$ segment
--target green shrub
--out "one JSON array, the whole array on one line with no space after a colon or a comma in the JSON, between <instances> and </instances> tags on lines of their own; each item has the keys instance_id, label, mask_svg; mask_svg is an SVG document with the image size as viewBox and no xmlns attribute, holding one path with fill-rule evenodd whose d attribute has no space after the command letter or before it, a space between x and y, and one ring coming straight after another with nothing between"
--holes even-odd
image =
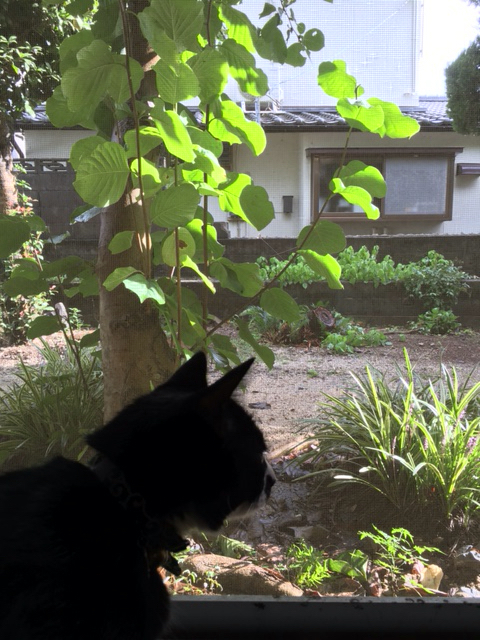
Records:
<instances>
[{"instance_id":1,"label":"green shrub","mask_svg":"<svg viewBox=\"0 0 480 640\"><path fill-rule=\"evenodd\" d=\"M480 417L472 411L480 394L480 381L470 385L470 376L463 385L459 384L455 368L450 372L443 367L437 380L433 382L414 375L406 350L405 353L406 374L390 381L385 375L367 367L364 376L353 376L354 388L337 397L326 395L326 400L321 403L321 417L308 421L308 428L314 431L315 449L303 456L314 464L314 474L328 474L332 479L331 486L338 487L350 483L360 484L375 493L380 493L402 513L432 509L432 513L439 514L447 523L457 514L466 523L480 506ZM332 459L338 461L332 470Z\"/></svg>"},{"instance_id":2,"label":"green shrub","mask_svg":"<svg viewBox=\"0 0 480 640\"><path fill-rule=\"evenodd\" d=\"M451 333L455 331L461 326L459 322L457 322L457 316L450 310L443 310L436 307L419 315L417 321L410 323L410 326L420 333L436 335L443 335Z\"/></svg>"},{"instance_id":3,"label":"green shrub","mask_svg":"<svg viewBox=\"0 0 480 640\"><path fill-rule=\"evenodd\" d=\"M20 250L6 259L0 260L0 341L8 345L25 343L27 339L27 332L34 319L46 311L53 311L49 303L50 293L41 293L27 297L20 295L11 297L4 291L4 284L14 269L24 264L35 264L40 265L43 259L43 249L44 243L41 237L41 230L32 231L30 239L22 246ZM35 217L29 196L21 190L25 188L30 188L24 181L16 180L19 188L19 205L11 212L12 216L26 219L35 229Z\"/></svg>"},{"instance_id":4,"label":"green shrub","mask_svg":"<svg viewBox=\"0 0 480 640\"><path fill-rule=\"evenodd\" d=\"M17 380L10 389L3 390L0 395L0 461L10 468L14 466L31 466L59 454L76 459L82 458L86 450L84 436L102 424L103 396L103 382L99 360L88 350L82 349L80 353L82 370L78 366L77 361L70 346L62 351L51 347L43 340L43 346L39 350L44 362L39 366L31 366L21 362L16 375Z\"/></svg>"},{"instance_id":5,"label":"green shrub","mask_svg":"<svg viewBox=\"0 0 480 640\"><path fill-rule=\"evenodd\" d=\"M440 254L432 250L422 259L415 263L409 263L401 280L409 296L421 300L426 309L437 308L443 310L449 309L456 303L460 293L468 290L468 285L464 282L468 275L460 269L451 261L446 259Z\"/></svg>"}]
</instances>

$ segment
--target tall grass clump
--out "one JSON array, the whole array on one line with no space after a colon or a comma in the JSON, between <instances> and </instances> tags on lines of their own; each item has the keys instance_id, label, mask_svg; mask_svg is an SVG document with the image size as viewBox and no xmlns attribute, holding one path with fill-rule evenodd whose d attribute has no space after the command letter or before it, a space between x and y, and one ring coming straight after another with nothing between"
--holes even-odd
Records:
<instances>
[{"instance_id":1,"label":"tall grass clump","mask_svg":"<svg viewBox=\"0 0 480 640\"><path fill-rule=\"evenodd\" d=\"M56 455L79 459L84 456L86 449L84 438L86 434L101 425L103 405L103 380L99 359L89 350L83 348L80 352L81 369L69 343L62 351L50 346L44 341L39 349L43 363L39 366L26 365L22 360L15 374L16 380L11 387L0 392L0 463L4 469L29 466L40 463Z\"/></svg>"},{"instance_id":2,"label":"tall grass clump","mask_svg":"<svg viewBox=\"0 0 480 640\"><path fill-rule=\"evenodd\" d=\"M405 349L405 373L399 372L393 380L367 366L364 375L353 376L354 386L339 397L327 395L320 405L321 417L309 421L308 427L313 430L316 447L306 455L314 464L314 474L329 474L332 486L337 487L352 483L362 485L376 494L380 494L402 513L428 513L450 525L457 517L466 525L474 514L480 514L480 419L478 413L478 398L480 394L480 382L473 383L471 376L461 385L454 367L451 371L443 366L437 380L428 380L415 374Z\"/></svg>"}]
</instances>

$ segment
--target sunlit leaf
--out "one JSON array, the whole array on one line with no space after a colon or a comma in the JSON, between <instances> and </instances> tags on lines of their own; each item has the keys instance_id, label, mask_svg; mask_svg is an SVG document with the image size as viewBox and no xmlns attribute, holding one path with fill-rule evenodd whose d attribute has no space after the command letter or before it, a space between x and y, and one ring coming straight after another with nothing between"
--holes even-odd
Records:
<instances>
[{"instance_id":1,"label":"sunlit leaf","mask_svg":"<svg viewBox=\"0 0 480 640\"><path fill-rule=\"evenodd\" d=\"M153 199L151 204L150 213L152 220L155 224L169 228L184 225L194 218L199 199L199 195L194 186L188 183L183 183L176 187L171 187L157 193Z\"/></svg>"},{"instance_id":2,"label":"sunlit leaf","mask_svg":"<svg viewBox=\"0 0 480 640\"><path fill-rule=\"evenodd\" d=\"M178 62L174 64L168 64L164 60L160 59L153 68L156 74L156 82L159 95L164 101L174 104L197 96L199 91L199 85L198 80L195 74L187 64Z\"/></svg>"},{"instance_id":3,"label":"sunlit leaf","mask_svg":"<svg viewBox=\"0 0 480 640\"><path fill-rule=\"evenodd\" d=\"M111 291L121 284L127 278L138 272L138 269L131 267L119 267L114 270L105 280L102 285L109 291Z\"/></svg>"},{"instance_id":4,"label":"sunlit leaf","mask_svg":"<svg viewBox=\"0 0 480 640\"><path fill-rule=\"evenodd\" d=\"M143 274L137 273L136 274L129 276L123 280L123 285L129 290L136 294L142 304L146 299L150 299L154 301L159 305L165 305L165 297L160 287L156 281L151 279L147 279Z\"/></svg>"},{"instance_id":5,"label":"sunlit leaf","mask_svg":"<svg viewBox=\"0 0 480 640\"><path fill-rule=\"evenodd\" d=\"M130 173L125 152L119 144L112 142L105 142L96 147L92 154L87 157L82 157L77 170L77 176L73 186L84 201L102 208L118 201L123 193Z\"/></svg>"},{"instance_id":6,"label":"sunlit leaf","mask_svg":"<svg viewBox=\"0 0 480 640\"><path fill-rule=\"evenodd\" d=\"M247 51L244 47L233 40L229 39L222 43L221 50L228 63L231 75L237 82L241 90L255 96L262 96L266 94L268 90L268 78L262 70L256 68L254 56Z\"/></svg>"},{"instance_id":7,"label":"sunlit leaf","mask_svg":"<svg viewBox=\"0 0 480 640\"><path fill-rule=\"evenodd\" d=\"M184 257L191 257L195 256L196 246L194 239L190 233L186 228L182 227L166 236L162 244L162 257L165 264L172 267L177 266L177 252L180 266Z\"/></svg>"},{"instance_id":8,"label":"sunlit leaf","mask_svg":"<svg viewBox=\"0 0 480 640\"><path fill-rule=\"evenodd\" d=\"M224 90L228 79L228 71L229 67L227 61L220 51L210 47L205 49L199 54L193 57L188 61L198 81L199 87L198 95L202 103L207 104L220 97Z\"/></svg>"},{"instance_id":9,"label":"sunlit leaf","mask_svg":"<svg viewBox=\"0 0 480 640\"><path fill-rule=\"evenodd\" d=\"M186 126L179 115L173 111L169 110L164 110L156 106L152 111L152 116L168 151L173 155L187 162L192 162L195 157L192 147L191 141Z\"/></svg>"},{"instance_id":10,"label":"sunlit leaf","mask_svg":"<svg viewBox=\"0 0 480 640\"><path fill-rule=\"evenodd\" d=\"M317 274L326 278L328 286L332 289L343 289L343 286L340 281L341 273L341 267L332 255L320 255L314 251L310 250L303 250L298 253L300 253L309 267Z\"/></svg>"},{"instance_id":11,"label":"sunlit leaf","mask_svg":"<svg viewBox=\"0 0 480 640\"><path fill-rule=\"evenodd\" d=\"M127 250L132 246L132 242L134 234L134 231L123 231L118 233L113 237L108 246L109 251L113 254L117 254Z\"/></svg>"},{"instance_id":12,"label":"sunlit leaf","mask_svg":"<svg viewBox=\"0 0 480 640\"><path fill-rule=\"evenodd\" d=\"M358 89L356 79L352 76L346 73L346 65L344 61L340 60L335 60L332 62L323 62L319 65L318 76L318 83L326 94L336 98L357 98L361 93Z\"/></svg>"},{"instance_id":13,"label":"sunlit leaf","mask_svg":"<svg viewBox=\"0 0 480 640\"><path fill-rule=\"evenodd\" d=\"M346 164L340 171L338 176L346 186L358 186L363 188L373 197L383 198L386 194L386 184L383 176L377 168L367 165L361 161L357 160L353 160Z\"/></svg>"}]
</instances>

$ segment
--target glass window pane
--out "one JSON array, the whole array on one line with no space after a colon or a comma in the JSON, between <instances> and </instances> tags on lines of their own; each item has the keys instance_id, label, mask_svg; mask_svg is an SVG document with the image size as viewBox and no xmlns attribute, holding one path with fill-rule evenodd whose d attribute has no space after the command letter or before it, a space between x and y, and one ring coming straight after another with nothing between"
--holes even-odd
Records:
<instances>
[{"instance_id":1,"label":"glass window pane","mask_svg":"<svg viewBox=\"0 0 480 640\"><path fill-rule=\"evenodd\" d=\"M446 204L446 193L448 161L444 156L440 158L425 156L418 157L402 156L400 157L390 157L386 159L386 170L387 192L385 200L385 215L438 214L445 214Z\"/></svg>"}]
</instances>

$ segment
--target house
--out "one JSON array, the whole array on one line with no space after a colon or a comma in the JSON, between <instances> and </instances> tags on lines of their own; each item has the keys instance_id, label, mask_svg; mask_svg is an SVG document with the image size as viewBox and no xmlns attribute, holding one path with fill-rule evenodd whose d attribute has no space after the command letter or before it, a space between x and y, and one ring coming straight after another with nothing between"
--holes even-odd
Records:
<instances>
[{"instance_id":1,"label":"house","mask_svg":"<svg viewBox=\"0 0 480 640\"><path fill-rule=\"evenodd\" d=\"M275 219L260 233L238 218L213 207L212 212L217 222L225 227L232 238L293 238L317 213L328 193L328 184L343 152L348 128L333 106L336 101L322 92L316 81L318 64L325 60L344 59L348 70L365 87L365 97L374 96L398 104L403 113L416 119L422 128L412 139L383 139L371 133L354 132L350 138L348 159L358 158L380 169L387 180L387 196L377 203L381 211L379 220L369 221L362 212L339 197L330 200L323 217L339 222L348 236L391 236L409 234L449 235L480 234L478 207L480 200L480 148L478 138L456 134L446 113L446 98L418 96L418 67L421 55L422 0L371 0L366 5L355 0L338 0L332 4L317 0L294 4L296 19L314 27L319 23L326 36L326 46L302 67L285 67L264 61L259 63L269 76L270 93L257 99L241 93L234 84L226 88L229 96L244 108L247 118L261 122L267 137L267 148L261 156L253 157L248 149L233 145L224 160L232 170L250 174L255 184L265 187L274 205ZM72 142L90 133L80 129L54 130L40 110L37 117L22 124L27 167L42 213L53 216L54 233L80 200L71 190L72 175L66 162ZM244 0L242 9L252 17L261 13L264 0ZM61 198L44 187L48 181L64 191Z\"/></svg>"}]
</instances>

